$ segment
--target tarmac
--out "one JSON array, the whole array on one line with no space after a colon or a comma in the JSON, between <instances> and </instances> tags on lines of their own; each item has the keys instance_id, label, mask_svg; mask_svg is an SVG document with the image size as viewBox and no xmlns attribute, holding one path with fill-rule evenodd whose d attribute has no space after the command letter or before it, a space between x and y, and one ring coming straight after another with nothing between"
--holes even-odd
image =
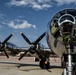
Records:
<instances>
[{"instance_id":1,"label":"tarmac","mask_svg":"<svg viewBox=\"0 0 76 75\"><path fill-rule=\"evenodd\" d=\"M5 57L7 56L0 56L0 75L62 75L63 69L61 66L61 60L59 58L55 58L54 60L54 58L50 58L50 69L41 69L39 66L39 62L35 62L34 60L36 59L33 57L24 57L21 61L17 61L17 59L20 57L12 57L11 55L9 60Z\"/></svg>"}]
</instances>

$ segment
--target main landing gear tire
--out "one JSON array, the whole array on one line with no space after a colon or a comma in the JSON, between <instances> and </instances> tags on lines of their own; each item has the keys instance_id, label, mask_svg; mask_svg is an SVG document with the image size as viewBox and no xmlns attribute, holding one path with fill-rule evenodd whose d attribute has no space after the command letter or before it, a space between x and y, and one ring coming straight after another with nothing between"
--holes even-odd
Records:
<instances>
[{"instance_id":1,"label":"main landing gear tire","mask_svg":"<svg viewBox=\"0 0 76 75\"><path fill-rule=\"evenodd\" d=\"M50 67L50 63L49 62L45 63L45 61L41 60L39 64L40 68L43 69L49 69Z\"/></svg>"},{"instance_id":2,"label":"main landing gear tire","mask_svg":"<svg viewBox=\"0 0 76 75\"><path fill-rule=\"evenodd\" d=\"M50 63L48 61L46 65L45 63L45 68L48 69L50 68Z\"/></svg>"},{"instance_id":3,"label":"main landing gear tire","mask_svg":"<svg viewBox=\"0 0 76 75\"><path fill-rule=\"evenodd\" d=\"M39 64L40 68L43 69L44 69L44 61L41 60Z\"/></svg>"}]
</instances>

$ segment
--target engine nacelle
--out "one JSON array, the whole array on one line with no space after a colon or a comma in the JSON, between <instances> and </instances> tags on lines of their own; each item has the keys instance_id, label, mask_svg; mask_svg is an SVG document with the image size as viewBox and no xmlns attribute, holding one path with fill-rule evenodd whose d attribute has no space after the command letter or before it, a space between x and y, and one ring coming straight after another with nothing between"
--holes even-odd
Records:
<instances>
[{"instance_id":1,"label":"engine nacelle","mask_svg":"<svg viewBox=\"0 0 76 75\"><path fill-rule=\"evenodd\" d=\"M65 45L69 44L68 43L72 44L70 43L72 41L73 46L74 44L74 51L72 52L76 53L76 9L65 9L61 11L60 11L54 15L50 22L49 23L47 31L47 42L52 51L55 53L61 58L64 53L67 53ZM69 41L70 39L70 42Z\"/></svg>"}]
</instances>

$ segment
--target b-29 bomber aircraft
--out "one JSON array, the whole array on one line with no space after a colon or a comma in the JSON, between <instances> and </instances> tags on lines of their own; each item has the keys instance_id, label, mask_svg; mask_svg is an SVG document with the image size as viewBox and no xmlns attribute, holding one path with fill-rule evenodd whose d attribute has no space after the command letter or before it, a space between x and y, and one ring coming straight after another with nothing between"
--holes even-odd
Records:
<instances>
[{"instance_id":1,"label":"b-29 bomber aircraft","mask_svg":"<svg viewBox=\"0 0 76 75\"><path fill-rule=\"evenodd\" d=\"M62 75L76 75L76 9L65 9L60 11L54 15L49 23L47 30L47 42L52 51L58 55L61 59L62 65L64 68L64 73L63 71Z\"/></svg>"}]
</instances>

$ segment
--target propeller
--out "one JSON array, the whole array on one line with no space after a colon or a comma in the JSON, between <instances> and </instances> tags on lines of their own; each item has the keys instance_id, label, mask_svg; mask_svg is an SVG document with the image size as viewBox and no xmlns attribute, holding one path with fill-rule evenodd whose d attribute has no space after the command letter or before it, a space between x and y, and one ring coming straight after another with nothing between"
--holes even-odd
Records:
<instances>
[{"instance_id":1,"label":"propeller","mask_svg":"<svg viewBox=\"0 0 76 75\"><path fill-rule=\"evenodd\" d=\"M39 41L44 37L46 33L44 32L34 43L35 45L38 44Z\"/></svg>"},{"instance_id":2,"label":"propeller","mask_svg":"<svg viewBox=\"0 0 76 75\"><path fill-rule=\"evenodd\" d=\"M20 61L25 55L26 54L28 54L26 53L30 51L28 50L26 51L25 52L18 60Z\"/></svg>"},{"instance_id":3,"label":"propeller","mask_svg":"<svg viewBox=\"0 0 76 75\"><path fill-rule=\"evenodd\" d=\"M44 36L45 36L46 32L43 33L36 41L32 42L30 42L30 41L21 31L20 33L24 39L30 46L30 48L23 54L22 54L18 60L20 61L27 53L28 52L35 53L35 51L38 55L39 54L37 50L36 51L37 45L40 41L40 39L41 41Z\"/></svg>"},{"instance_id":4,"label":"propeller","mask_svg":"<svg viewBox=\"0 0 76 75\"><path fill-rule=\"evenodd\" d=\"M2 52L3 50L5 54L8 59L9 57L5 49L5 45L8 40L13 36L13 33L11 34L2 42L0 42L0 49Z\"/></svg>"},{"instance_id":5,"label":"propeller","mask_svg":"<svg viewBox=\"0 0 76 75\"><path fill-rule=\"evenodd\" d=\"M28 44L32 44L31 43L27 37L21 32L20 33L24 39L25 39Z\"/></svg>"}]
</instances>

